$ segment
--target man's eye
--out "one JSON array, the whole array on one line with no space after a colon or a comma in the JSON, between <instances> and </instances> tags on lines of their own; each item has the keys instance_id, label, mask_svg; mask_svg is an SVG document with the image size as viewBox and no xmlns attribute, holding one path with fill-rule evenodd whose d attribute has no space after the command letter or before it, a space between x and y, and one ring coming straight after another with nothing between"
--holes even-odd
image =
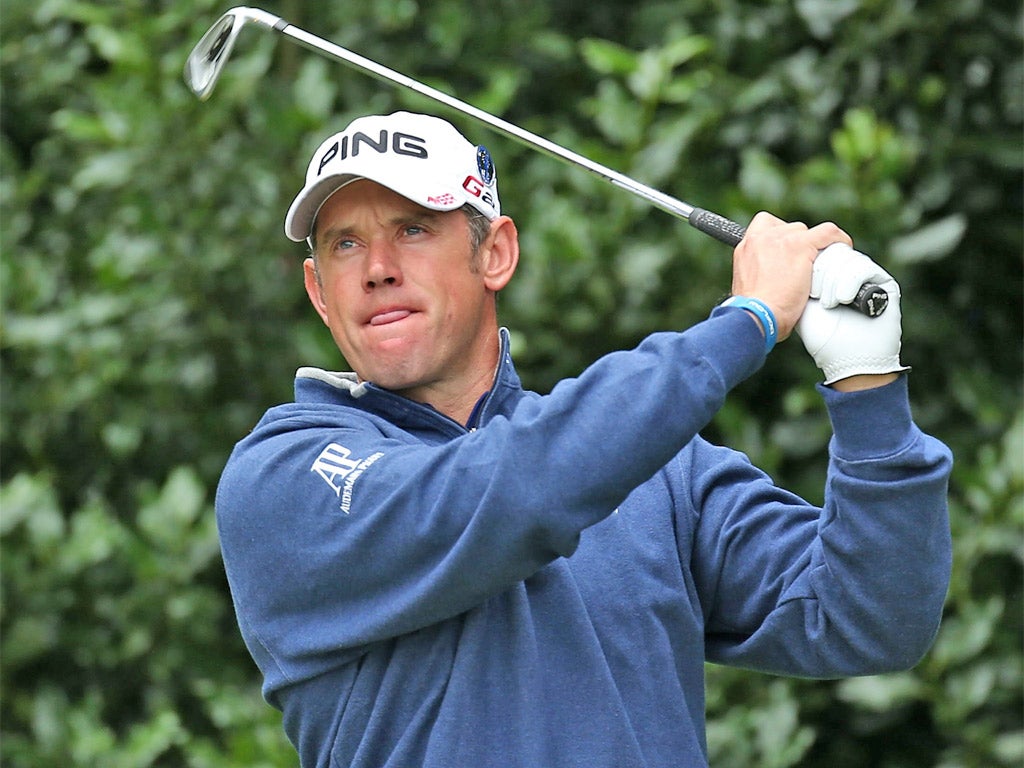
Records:
<instances>
[{"instance_id":1,"label":"man's eye","mask_svg":"<svg viewBox=\"0 0 1024 768\"><path fill-rule=\"evenodd\" d=\"M350 239L342 239L337 242L335 246L336 250L346 250L351 248L355 246L355 241Z\"/></svg>"},{"instance_id":2,"label":"man's eye","mask_svg":"<svg viewBox=\"0 0 1024 768\"><path fill-rule=\"evenodd\" d=\"M411 236L420 234L424 232L425 228L419 225L413 224L411 225L407 225L404 230L405 234Z\"/></svg>"}]
</instances>

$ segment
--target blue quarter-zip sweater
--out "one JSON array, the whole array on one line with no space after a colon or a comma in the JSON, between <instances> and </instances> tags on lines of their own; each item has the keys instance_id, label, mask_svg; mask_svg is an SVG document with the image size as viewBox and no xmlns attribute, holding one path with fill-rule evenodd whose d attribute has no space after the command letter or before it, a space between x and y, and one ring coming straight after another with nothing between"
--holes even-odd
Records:
<instances>
[{"instance_id":1,"label":"blue quarter-zip sweater","mask_svg":"<svg viewBox=\"0 0 1024 768\"><path fill-rule=\"evenodd\" d=\"M509 356L506 332L493 388L479 410L479 428L471 431L429 408L345 375L303 368L296 378L296 403L274 407L235 449L223 473L216 504L224 561L243 638L265 678L264 695L284 712L284 725L305 766L465 768L674 768L705 765L704 659L776 673L825 678L909 668L925 653L936 633L952 564L945 491L952 457L942 444L920 432L911 419L905 378L880 389L844 394L821 387L834 428L823 508L778 488L740 453L710 444L698 436L733 387L762 365L765 345L756 325L741 309L721 308L685 333L655 333L633 351L610 354L544 396L522 390Z\"/></svg>"}]
</instances>

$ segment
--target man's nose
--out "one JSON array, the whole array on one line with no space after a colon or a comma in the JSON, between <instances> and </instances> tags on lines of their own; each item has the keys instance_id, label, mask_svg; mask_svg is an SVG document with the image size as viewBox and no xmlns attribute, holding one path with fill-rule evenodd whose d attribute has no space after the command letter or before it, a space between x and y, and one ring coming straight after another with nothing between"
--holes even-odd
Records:
<instances>
[{"instance_id":1,"label":"man's nose","mask_svg":"<svg viewBox=\"0 0 1024 768\"><path fill-rule=\"evenodd\" d=\"M402 277L397 254L393 244L376 240L371 243L367 254L364 286L368 291L383 285L400 285Z\"/></svg>"}]
</instances>

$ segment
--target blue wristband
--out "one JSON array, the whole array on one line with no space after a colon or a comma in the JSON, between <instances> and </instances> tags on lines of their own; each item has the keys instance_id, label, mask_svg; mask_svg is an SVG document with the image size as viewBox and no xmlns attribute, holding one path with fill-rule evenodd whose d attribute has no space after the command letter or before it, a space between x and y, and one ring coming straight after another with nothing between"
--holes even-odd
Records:
<instances>
[{"instance_id":1,"label":"blue wristband","mask_svg":"<svg viewBox=\"0 0 1024 768\"><path fill-rule=\"evenodd\" d=\"M761 325L765 338L765 353L770 353L777 341L777 325L775 317L770 308L763 302L757 299L743 296L732 296L722 302L720 306L729 306L747 310L753 313Z\"/></svg>"}]
</instances>

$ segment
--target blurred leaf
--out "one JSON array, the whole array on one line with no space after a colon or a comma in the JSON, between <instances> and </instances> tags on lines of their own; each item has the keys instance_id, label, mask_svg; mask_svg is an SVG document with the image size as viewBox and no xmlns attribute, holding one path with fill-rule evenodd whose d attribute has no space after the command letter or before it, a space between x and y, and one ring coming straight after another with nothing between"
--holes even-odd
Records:
<instances>
[{"instance_id":1,"label":"blurred leaf","mask_svg":"<svg viewBox=\"0 0 1024 768\"><path fill-rule=\"evenodd\" d=\"M841 682L837 689L839 698L866 710L877 712L886 712L919 699L925 692L920 680L909 673L852 678Z\"/></svg>"},{"instance_id":2,"label":"blurred leaf","mask_svg":"<svg viewBox=\"0 0 1024 768\"><path fill-rule=\"evenodd\" d=\"M783 204L788 188L788 182L784 171L766 152L758 148L750 148L743 153L741 170L739 179L741 189L747 197L764 202L766 208L778 208Z\"/></svg>"},{"instance_id":3,"label":"blurred leaf","mask_svg":"<svg viewBox=\"0 0 1024 768\"><path fill-rule=\"evenodd\" d=\"M939 260L951 254L960 244L967 230L967 220L963 214L954 214L931 223L892 241L889 254L894 263L911 264Z\"/></svg>"},{"instance_id":4,"label":"blurred leaf","mask_svg":"<svg viewBox=\"0 0 1024 768\"><path fill-rule=\"evenodd\" d=\"M628 75L637 68L637 54L620 45L607 40L595 39L583 39L579 44L580 51L586 64L596 72L607 75Z\"/></svg>"},{"instance_id":5,"label":"blurred leaf","mask_svg":"<svg viewBox=\"0 0 1024 768\"><path fill-rule=\"evenodd\" d=\"M861 4L860 0L796 0L796 8L814 36L823 39L832 37L837 25L856 11Z\"/></svg>"},{"instance_id":6,"label":"blurred leaf","mask_svg":"<svg viewBox=\"0 0 1024 768\"><path fill-rule=\"evenodd\" d=\"M1003 600L996 595L981 603L963 605L961 614L947 617L944 621L943 629L932 651L932 656L935 663L944 666L950 666L970 660L982 652L990 642L1004 610Z\"/></svg>"},{"instance_id":7,"label":"blurred leaf","mask_svg":"<svg viewBox=\"0 0 1024 768\"><path fill-rule=\"evenodd\" d=\"M332 111L337 91L337 79L331 76L335 73L329 68L327 62L320 58L309 58L303 64L295 83L295 101L309 116L318 120L322 120L328 117Z\"/></svg>"}]
</instances>

